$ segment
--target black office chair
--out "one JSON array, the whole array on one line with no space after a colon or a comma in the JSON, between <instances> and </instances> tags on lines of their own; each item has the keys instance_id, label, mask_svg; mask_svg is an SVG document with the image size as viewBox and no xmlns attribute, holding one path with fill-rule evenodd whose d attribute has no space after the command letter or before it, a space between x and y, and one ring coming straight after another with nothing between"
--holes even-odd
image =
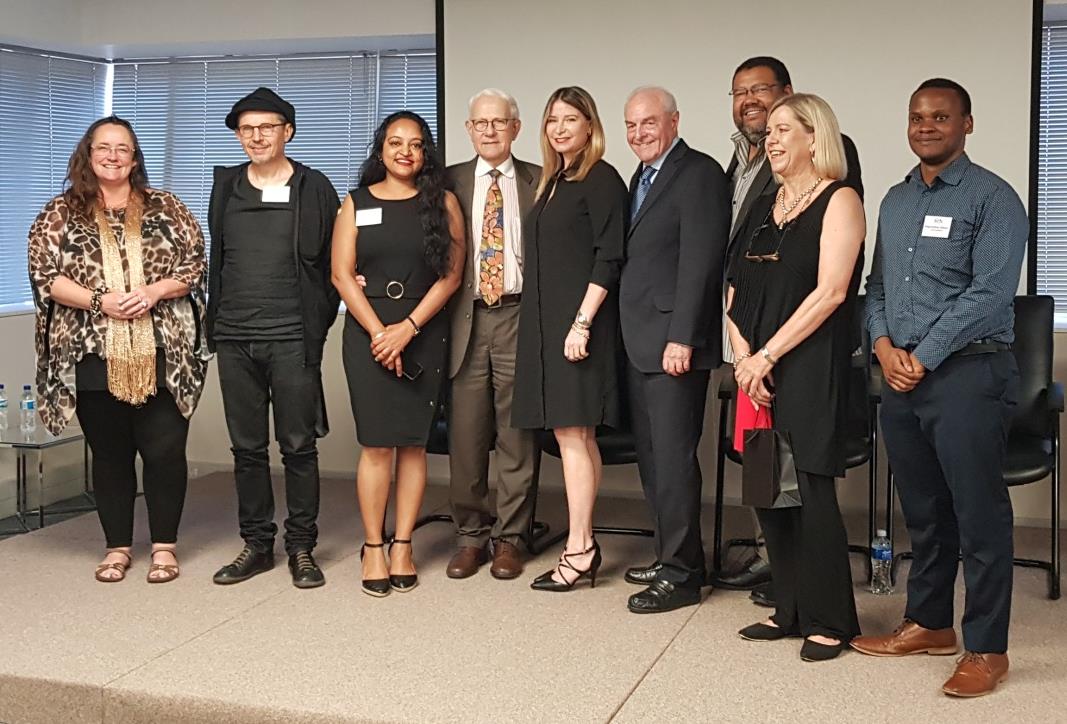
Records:
<instances>
[{"instance_id":1,"label":"black office chair","mask_svg":"<svg viewBox=\"0 0 1067 724\"><path fill-rule=\"evenodd\" d=\"M1060 488L1059 461L1060 415L1064 410L1063 386L1052 379L1054 312L1054 297L1043 295L1016 296L1014 301L1015 319L1013 348L1020 374L1019 396L1009 436L1003 474L1007 485L1013 487L1037 482L1051 476L1050 525L1050 556L1048 560L1014 558L1016 566L1044 569L1048 574L1048 597L1054 601L1060 598L1061 569L1060 552ZM891 473L888 478L888 496L887 524L892 522L893 482ZM913 557L910 551L895 555L892 568L893 580L900 560Z\"/></svg>"},{"instance_id":2,"label":"black office chair","mask_svg":"<svg viewBox=\"0 0 1067 724\"><path fill-rule=\"evenodd\" d=\"M850 552L864 555L868 579L871 574L869 541L875 536L878 450L875 403L870 394L871 364L870 344L864 325L865 295L859 295L854 305L852 327L856 352L853 356L849 380L849 410L845 442L845 466L849 469L868 463L868 545L849 545ZM716 570L723 570L723 521L725 470L725 461L729 459L738 465L742 465L742 455L734 449L733 438L737 391L736 384L731 376L720 384L717 394L721 402L718 426L719 430L716 458L716 493L714 513L713 565ZM756 541L750 538L737 538L726 541L725 549L737 546L755 547Z\"/></svg>"}]
</instances>

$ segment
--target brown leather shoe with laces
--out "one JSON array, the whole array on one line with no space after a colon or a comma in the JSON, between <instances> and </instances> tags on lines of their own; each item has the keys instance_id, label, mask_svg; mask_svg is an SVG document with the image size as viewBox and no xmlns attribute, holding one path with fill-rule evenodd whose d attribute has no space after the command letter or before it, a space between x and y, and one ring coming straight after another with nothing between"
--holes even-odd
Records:
<instances>
[{"instance_id":1,"label":"brown leather shoe with laces","mask_svg":"<svg viewBox=\"0 0 1067 724\"><path fill-rule=\"evenodd\" d=\"M851 645L855 650L868 655L886 657L896 657L924 653L932 655L953 655L959 651L955 632L953 628L933 630L924 628L912 621L905 619L892 634L880 636L859 636L852 639Z\"/></svg>"},{"instance_id":2,"label":"brown leather shoe with laces","mask_svg":"<svg viewBox=\"0 0 1067 724\"><path fill-rule=\"evenodd\" d=\"M942 690L945 694L956 697L976 697L991 693L998 684L1007 678L1009 663L1008 656L1004 654L965 652L957 661L956 670L943 686Z\"/></svg>"},{"instance_id":3,"label":"brown leather shoe with laces","mask_svg":"<svg viewBox=\"0 0 1067 724\"><path fill-rule=\"evenodd\" d=\"M446 574L449 578L460 579L472 576L478 571L479 567L488 560L488 555L484 546L480 547L470 546L460 546L449 562L446 569Z\"/></svg>"},{"instance_id":4,"label":"brown leather shoe with laces","mask_svg":"<svg viewBox=\"0 0 1067 724\"><path fill-rule=\"evenodd\" d=\"M520 551L515 545L507 541L499 539L493 542L493 559L490 572L493 577L499 579L515 579L523 573L523 565Z\"/></svg>"}]
</instances>

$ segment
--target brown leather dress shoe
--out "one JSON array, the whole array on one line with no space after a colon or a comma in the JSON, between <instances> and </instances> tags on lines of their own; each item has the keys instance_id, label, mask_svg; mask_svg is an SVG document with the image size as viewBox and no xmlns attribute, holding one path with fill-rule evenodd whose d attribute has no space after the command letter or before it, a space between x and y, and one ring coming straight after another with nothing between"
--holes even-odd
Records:
<instances>
[{"instance_id":1,"label":"brown leather dress shoe","mask_svg":"<svg viewBox=\"0 0 1067 724\"><path fill-rule=\"evenodd\" d=\"M458 579L470 577L476 573L481 565L487 562L488 556L484 547L468 546L460 546L449 562L446 571L446 575L451 578Z\"/></svg>"},{"instance_id":2,"label":"brown leather dress shoe","mask_svg":"<svg viewBox=\"0 0 1067 724\"><path fill-rule=\"evenodd\" d=\"M498 579L513 579L521 575L523 571L523 565L519 549L515 545L503 540L496 540L493 545L494 553L490 572L492 576Z\"/></svg>"},{"instance_id":3,"label":"brown leather dress shoe","mask_svg":"<svg viewBox=\"0 0 1067 724\"><path fill-rule=\"evenodd\" d=\"M891 634L880 636L859 636L852 639L851 647L862 653L874 656L893 657L924 653L932 655L951 655L959 652L954 628L933 630L924 628L912 621L905 619L901 625Z\"/></svg>"},{"instance_id":4,"label":"brown leather dress shoe","mask_svg":"<svg viewBox=\"0 0 1067 724\"><path fill-rule=\"evenodd\" d=\"M1008 655L1002 654L965 652L957 661L955 672L942 687L942 691L948 695L958 697L976 697L991 693L998 684L1006 679L1009 666Z\"/></svg>"}]
</instances>

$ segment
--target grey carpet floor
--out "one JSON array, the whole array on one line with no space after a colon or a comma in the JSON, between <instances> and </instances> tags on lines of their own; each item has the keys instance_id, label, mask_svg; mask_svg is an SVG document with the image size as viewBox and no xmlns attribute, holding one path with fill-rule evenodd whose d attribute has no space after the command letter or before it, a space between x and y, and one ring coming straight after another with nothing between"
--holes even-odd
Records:
<instances>
[{"instance_id":1,"label":"grey carpet floor","mask_svg":"<svg viewBox=\"0 0 1067 724\"><path fill-rule=\"evenodd\" d=\"M0 544L0 722L186 722L223 723L428 722L622 722L655 721L776 722L887 722L908 719L942 722L1067 721L1067 698L1062 659L1067 637L1063 601L1048 601L1043 571L1016 569L1010 679L995 695L972 701L949 701L938 689L954 668L952 657L869 658L852 653L822 665L800 662L798 640L759 644L739 640L736 630L765 616L742 592L712 591L699 606L650 617L627 613L625 598L636 589L621 578L627 566L651 559L649 539L602 535L605 562L596 588L551 595L528 590L531 578L552 566L558 547L530 561L523 578L498 582L484 570L473 578L456 582L443 575L453 540L449 524L432 524L417 531L414 540L421 585L410 593L376 600L359 592L361 536L352 481L324 480L318 557L329 580L324 588L301 592L291 587L282 555L275 570L233 587L214 586L211 573L239 551L231 476L215 474L191 482L180 542L181 578L167 585L146 584L148 543L143 501L138 500L135 563L126 582L104 586L91 577L104 544L95 515L83 515ZM889 631L902 615L904 596L874 597L863 590L863 560L853 555L857 602L865 633ZM598 502L598 524L647 525L643 503L639 499L605 498ZM550 524L558 530L565 510L560 492L543 491L539 508ZM1018 530L1019 554L1043 555L1048 536L1038 529ZM727 512L727 535L747 533L748 513L733 508ZM430 487L424 511L446 511L447 490ZM849 519L853 542L863 543L866 521ZM711 508L704 513L710 550ZM962 579L956 601L962 611Z\"/></svg>"}]
</instances>

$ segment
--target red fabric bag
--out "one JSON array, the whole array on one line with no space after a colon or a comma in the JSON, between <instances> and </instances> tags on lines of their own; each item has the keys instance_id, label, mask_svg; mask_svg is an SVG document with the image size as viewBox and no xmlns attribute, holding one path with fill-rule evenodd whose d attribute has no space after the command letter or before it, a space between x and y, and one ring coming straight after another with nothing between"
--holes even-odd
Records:
<instances>
[{"instance_id":1,"label":"red fabric bag","mask_svg":"<svg viewBox=\"0 0 1067 724\"><path fill-rule=\"evenodd\" d=\"M743 454L744 450L744 431L759 429L773 429L773 423L770 408L761 406L754 408L752 402L743 389L738 388L735 418L735 427L733 437L733 444L736 451Z\"/></svg>"}]
</instances>

